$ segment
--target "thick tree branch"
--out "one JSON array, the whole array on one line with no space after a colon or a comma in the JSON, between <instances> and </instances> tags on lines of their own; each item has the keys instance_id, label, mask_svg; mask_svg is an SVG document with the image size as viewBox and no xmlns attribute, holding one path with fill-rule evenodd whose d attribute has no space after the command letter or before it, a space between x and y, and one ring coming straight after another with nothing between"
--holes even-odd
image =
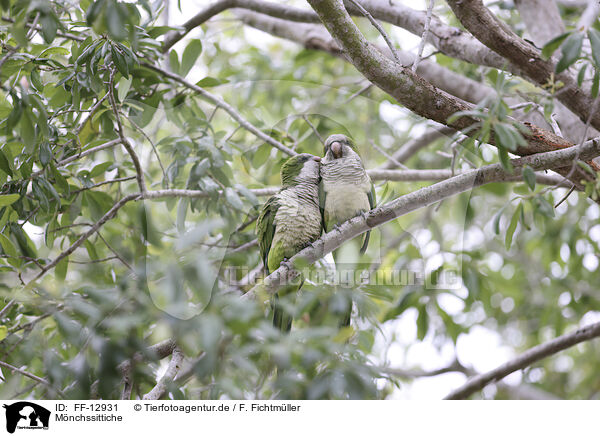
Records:
<instances>
[{"instance_id":1,"label":"thick tree branch","mask_svg":"<svg viewBox=\"0 0 600 436\"><path fill-rule=\"evenodd\" d=\"M553 38L565 32L565 28L556 3L543 0L519 0L515 2L520 15L527 28L530 38L538 47L542 47ZM574 114L559 101L555 101L555 112L557 116L557 120L564 135L560 135L575 143L579 143L583 140L588 139L583 137L585 127L578 117ZM597 132L591 132L588 134L592 137L597 136Z\"/></svg>"},{"instance_id":2,"label":"thick tree branch","mask_svg":"<svg viewBox=\"0 0 600 436\"><path fill-rule=\"evenodd\" d=\"M311 264L340 246L345 242L365 232L413 211L430 205L442 200L485 184L510 180L517 175L522 174L522 168L527 165L535 171L565 167L578 158L588 160L600 155L600 140L590 140L580 146L528 156L512 160L513 174L507 173L499 163L472 170L437 183L412 192L345 222L337 228L324 235L308 247L296 254L286 263L266 277L263 283L254 287L243 296L250 299L257 292L263 290L270 294L276 293L281 286L298 276L299 272L292 267L296 261L302 264Z\"/></svg>"},{"instance_id":3,"label":"thick tree branch","mask_svg":"<svg viewBox=\"0 0 600 436\"><path fill-rule=\"evenodd\" d=\"M243 23L275 36L296 42L308 49L315 49L324 51L348 61L347 57L343 55L343 51L339 45L321 24L308 24L300 23L290 26L289 22L279 18L275 18L249 11L236 10L236 15ZM492 97L496 94L492 88L455 72L436 63L428 60L422 60L418 65L417 74L439 88L455 96L472 103L478 103L487 97ZM416 58L414 54L406 51L395 50L401 64L407 66L413 64ZM375 46L373 47L385 55L391 58L391 54L387 48Z\"/></svg>"},{"instance_id":4,"label":"thick tree branch","mask_svg":"<svg viewBox=\"0 0 600 436\"><path fill-rule=\"evenodd\" d=\"M596 323L591 325L581 328L572 333L566 334L545 343L532 348L515 358L493 370L475 377L470 380L463 386L455 390L443 399L453 400L463 399L480 390L488 384L497 381L514 372L525 368L535 362L555 354L572 346L592 339L600 336L600 323Z\"/></svg>"},{"instance_id":5,"label":"thick tree branch","mask_svg":"<svg viewBox=\"0 0 600 436\"><path fill-rule=\"evenodd\" d=\"M144 358L144 356L149 356L153 359L160 360L172 354L174 349L176 348L176 343L174 339L170 338L148 347L143 353L140 352L135 354L132 359L124 361L117 368L122 374L126 374L131 370L132 364L141 362Z\"/></svg>"},{"instance_id":6,"label":"thick tree branch","mask_svg":"<svg viewBox=\"0 0 600 436\"><path fill-rule=\"evenodd\" d=\"M443 23L438 17L432 16L427 41L433 45L436 49L448 56L478 65L488 66L500 69L506 69L506 63L504 59L466 32ZM185 36L192 29L204 23L214 16L228 9L235 8L245 9L289 21L308 23L319 23L319 17L312 11L272 2L257 0L220 0L204 9L183 25L184 32L173 32L168 34L163 45L163 51L166 51ZM376 19L401 27L418 36L423 35L427 17L427 12L415 10L396 2L392 3L387 0L361 0L361 5ZM359 16L363 15L359 9L348 1L346 6L353 15Z\"/></svg>"},{"instance_id":7,"label":"thick tree branch","mask_svg":"<svg viewBox=\"0 0 600 436\"><path fill-rule=\"evenodd\" d=\"M397 161L403 163L416 153L436 140L444 136L449 136L456 132L454 129L440 126L440 128L433 128L417 138L412 139L408 141L400 147L391 156ZM395 167L393 161L389 161L380 168L385 169L391 169Z\"/></svg>"},{"instance_id":8,"label":"thick tree branch","mask_svg":"<svg viewBox=\"0 0 600 436\"><path fill-rule=\"evenodd\" d=\"M374 170L368 170L368 174L373 181L383 180L388 181L417 182L415 181L439 181L448 179L457 174L463 174L470 171L453 171L450 169L434 169L416 170L410 169L396 170L376 169ZM536 181L541 184L554 185L565 182L564 176L540 173L536 173ZM516 175L506 179L507 182L518 181L522 180L521 175ZM568 186L570 182L566 181Z\"/></svg>"},{"instance_id":9,"label":"thick tree branch","mask_svg":"<svg viewBox=\"0 0 600 436\"><path fill-rule=\"evenodd\" d=\"M371 49L371 45L360 32L346 11L341 0L307 0L318 14L329 31L343 48L353 64L365 77L417 114L459 130L463 130L470 135L477 135L476 129L470 128L479 121L469 116L463 116L448 122L449 117L457 112L472 109L471 105L436 88L406 68L400 67L378 51ZM515 154L523 156L572 146L573 144L554 134L524 122L521 127L530 133L524 134L528 146L520 146L515 150ZM590 175L578 169L577 174L570 174L570 180L579 186L582 179L590 179ZM571 173L571 167L561 172Z\"/></svg>"},{"instance_id":10,"label":"thick tree branch","mask_svg":"<svg viewBox=\"0 0 600 436\"><path fill-rule=\"evenodd\" d=\"M546 86L551 82L562 82L563 84L556 96L561 102L575 113L585 123L591 116L591 125L600 130L600 113L592 113L593 101L589 93L578 87L576 80L568 71L555 75L556 62L552 59L545 61L541 56L541 51L531 44L518 37L506 24L501 21L485 6L481 0L447 0L447 2L461 23L477 38L487 46L509 61L517 68L522 71L523 76L542 87Z\"/></svg>"}]
</instances>

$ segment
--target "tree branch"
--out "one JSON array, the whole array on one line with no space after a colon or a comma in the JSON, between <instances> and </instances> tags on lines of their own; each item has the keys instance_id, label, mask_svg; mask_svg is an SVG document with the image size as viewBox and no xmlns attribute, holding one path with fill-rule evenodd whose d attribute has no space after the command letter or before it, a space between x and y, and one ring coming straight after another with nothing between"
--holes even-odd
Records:
<instances>
[{"instance_id":1,"label":"tree branch","mask_svg":"<svg viewBox=\"0 0 600 436\"><path fill-rule=\"evenodd\" d=\"M596 323L579 329L572 333L566 334L540 345L533 347L516 358L509 361L495 369L486 373L477 376L468 381L465 385L455 390L443 399L451 400L464 399L481 389L488 384L497 381L514 372L525 368L535 362L559 352L572 346L592 339L600 336L600 323Z\"/></svg>"},{"instance_id":2,"label":"tree branch","mask_svg":"<svg viewBox=\"0 0 600 436\"><path fill-rule=\"evenodd\" d=\"M115 69L114 65L110 74L108 94L111 106L117 126L116 130L119 136L121 144L122 144L130 156L134 166L138 184L142 198L146 195L147 190L143 170L138 157L130 142L126 138L120 117L120 113L116 101L114 94L114 81Z\"/></svg>"},{"instance_id":3,"label":"tree branch","mask_svg":"<svg viewBox=\"0 0 600 436\"><path fill-rule=\"evenodd\" d=\"M383 180L388 181L414 182L417 181L437 181L449 179L456 174L463 174L468 171L453 171L450 169L432 169L416 170L412 169L398 170L375 169L366 171L373 181ZM554 185L565 181L564 176L540 173L536 173L536 181L541 184ZM504 181L511 182L523 180L519 174L509 178ZM567 181L568 185L571 183Z\"/></svg>"},{"instance_id":4,"label":"tree branch","mask_svg":"<svg viewBox=\"0 0 600 436\"><path fill-rule=\"evenodd\" d=\"M411 68L413 73L416 73L418 65L421 60L425 44L428 36L431 21L433 6L434 8L434 0L430 0L427 9L427 13L423 31L419 45L416 58Z\"/></svg>"},{"instance_id":5,"label":"tree branch","mask_svg":"<svg viewBox=\"0 0 600 436\"><path fill-rule=\"evenodd\" d=\"M395 151L391 156L397 161L403 163L420 150L439 138L453 134L455 130L451 128L439 126L441 128L433 128L422 135L416 138L409 140ZM395 167L393 161L389 161L381 167L384 169L391 169Z\"/></svg>"},{"instance_id":6,"label":"tree branch","mask_svg":"<svg viewBox=\"0 0 600 436\"><path fill-rule=\"evenodd\" d=\"M168 384L172 382L176 376L181 366L184 356L182 352L179 348L175 347L172 352L172 357L166 372L153 389L145 395L143 396L143 400L158 400L164 395L167 390Z\"/></svg>"},{"instance_id":7,"label":"tree branch","mask_svg":"<svg viewBox=\"0 0 600 436\"><path fill-rule=\"evenodd\" d=\"M506 69L506 61L468 33L444 23L438 17L432 16L430 23L430 28L428 42L445 55L478 65L487 66L500 69ZM221 0L204 9L183 25L185 31L168 33L162 48L165 52L194 28L202 24L214 16L230 8L241 8L284 20L305 23L320 23L319 17L312 11L271 2L256 0ZM387 0L361 0L361 4L374 18L403 28L420 37L423 35L427 16L426 12L415 10L396 2L392 3ZM348 1L345 5L351 14L361 16L362 14L358 8Z\"/></svg>"},{"instance_id":8,"label":"tree branch","mask_svg":"<svg viewBox=\"0 0 600 436\"><path fill-rule=\"evenodd\" d=\"M470 135L477 135L476 129L470 128L479 121L469 116L463 116L448 122L449 117L457 112L473 109L471 105L436 88L406 68L400 67L376 50L370 50L371 45L360 32L346 11L341 0L307 0L319 15L328 30L338 42L358 70L368 79L415 113L459 130L463 130ZM524 134L528 146L518 146L514 153L523 156L572 146L572 144L562 138L528 123L522 123L522 130L530 132ZM590 175L580 170L577 175L569 179L579 186L581 179L590 179ZM511 121L518 124L516 120Z\"/></svg>"},{"instance_id":9,"label":"tree branch","mask_svg":"<svg viewBox=\"0 0 600 436\"><path fill-rule=\"evenodd\" d=\"M348 61L340 46L321 24L311 24L299 23L292 26L287 21L253 12L236 10L236 15L243 23L275 36L293 41L309 49L321 50ZM478 103L486 97L491 97L495 95L495 91L490 87L457 73L434 62L426 60L421 60L416 73L435 86L455 96L472 103ZM402 65L412 65L417 57L408 51L396 50L397 55ZM391 58L391 52L384 47L374 47L385 55Z\"/></svg>"},{"instance_id":10,"label":"tree branch","mask_svg":"<svg viewBox=\"0 0 600 436\"><path fill-rule=\"evenodd\" d=\"M340 246L345 242L367 231L415 210L428 206L444 199L480 186L490 183L510 180L517 175L522 175L522 168L526 165L536 171L564 167L577 157L588 160L600 155L600 140L590 140L580 146L528 156L512 160L513 174L507 173L499 163L490 165L463 173L429 186L419 189L378 207L363 215L358 216L349 220L330 232L325 234L311 245L298 253L264 279L263 283L255 286L245 294L243 298L251 298L259 289L271 294L276 293L282 285L298 276L299 272L292 267L297 262L304 264L311 264Z\"/></svg>"},{"instance_id":11,"label":"tree branch","mask_svg":"<svg viewBox=\"0 0 600 436\"><path fill-rule=\"evenodd\" d=\"M501 21L485 6L481 0L447 0L447 2L461 23L480 41L510 62L521 71L523 76L542 87L546 86L551 82L561 81L563 85L555 95L561 102L575 113L584 123L593 115L591 123L596 129L600 129L600 113L592 114L593 100L588 92L578 87L576 80L568 71L555 75L556 62L552 59L545 61L541 56L541 52L536 47L517 36L505 23Z\"/></svg>"},{"instance_id":12,"label":"tree branch","mask_svg":"<svg viewBox=\"0 0 600 436\"><path fill-rule=\"evenodd\" d=\"M210 93L194 84L187 81L182 77L150 64L142 61L141 65L158 73L174 81L179 83L192 90L216 106L221 108L227 112L239 125L260 139L290 156L296 155L297 153L263 132L249 122L236 110L219 96Z\"/></svg>"},{"instance_id":13,"label":"tree branch","mask_svg":"<svg viewBox=\"0 0 600 436\"><path fill-rule=\"evenodd\" d=\"M20 374L24 376L34 380L39 383L41 383L55 391L62 397L65 397L59 390L55 389L51 383L45 379L35 375L27 371L21 369L0 360L0 366L9 370Z\"/></svg>"},{"instance_id":14,"label":"tree branch","mask_svg":"<svg viewBox=\"0 0 600 436\"><path fill-rule=\"evenodd\" d=\"M130 201L140 198L141 194L139 193L135 193L126 196L113 205L113 207L92 226L75 241L71 246L61 253L52 261L43 268L29 283L33 283L44 275L58 264L62 260L74 252L79 247L104 224L115 216L119 209L121 208Z\"/></svg>"},{"instance_id":15,"label":"tree branch","mask_svg":"<svg viewBox=\"0 0 600 436\"><path fill-rule=\"evenodd\" d=\"M362 5L356 0L346 0L351 4L360 11L361 14L367 18L378 31L381 35L389 48L392 54L395 61L400 64L401 63L395 48L391 40L383 28L373 17L368 11L364 9ZM413 64L413 72L416 71L416 65L420 59L420 53L417 58Z\"/></svg>"}]
</instances>

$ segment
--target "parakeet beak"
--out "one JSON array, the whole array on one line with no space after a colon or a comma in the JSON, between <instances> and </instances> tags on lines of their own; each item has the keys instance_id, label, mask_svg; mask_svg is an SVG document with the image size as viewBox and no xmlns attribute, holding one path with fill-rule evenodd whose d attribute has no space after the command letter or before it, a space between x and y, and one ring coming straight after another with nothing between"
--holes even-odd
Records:
<instances>
[{"instance_id":1,"label":"parakeet beak","mask_svg":"<svg viewBox=\"0 0 600 436\"><path fill-rule=\"evenodd\" d=\"M321 158L317 156L315 156L312 157L314 161L320 162L321 160Z\"/></svg>"},{"instance_id":2,"label":"parakeet beak","mask_svg":"<svg viewBox=\"0 0 600 436\"><path fill-rule=\"evenodd\" d=\"M336 141L331 144L331 150L335 158L337 159L342 157L342 145L340 142Z\"/></svg>"}]
</instances>

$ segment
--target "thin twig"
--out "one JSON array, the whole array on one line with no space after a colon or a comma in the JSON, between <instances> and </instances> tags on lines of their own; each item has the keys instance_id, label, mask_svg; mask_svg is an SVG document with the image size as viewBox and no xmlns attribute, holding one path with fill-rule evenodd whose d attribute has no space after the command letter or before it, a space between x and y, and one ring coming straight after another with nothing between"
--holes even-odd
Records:
<instances>
[{"instance_id":1,"label":"thin twig","mask_svg":"<svg viewBox=\"0 0 600 436\"><path fill-rule=\"evenodd\" d=\"M142 61L141 65L177 82L194 91L201 96L208 100L213 104L220 107L225 111L242 127L260 139L290 156L295 156L297 153L263 132L248 121L236 110L219 96L212 94L200 87L187 81L182 77L148 63Z\"/></svg>"},{"instance_id":2,"label":"thin twig","mask_svg":"<svg viewBox=\"0 0 600 436\"><path fill-rule=\"evenodd\" d=\"M98 236L103 242L106 246L120 261L122 263L126 266L129 270L134 271L134 268L116 251L106 240L102 235L98 229L97 234Z\"/></svg>"},{"instance_id":3,"label":"thin twig","mask_svg":"<svg viewBox=\"0 0 600 436\"><path fill-rule=\"evenodd\" d=\"M68 249L62 252L30 281L29 284L39 279L47 272L53 268L62 260L74 252L79 247L104 224L115 216L119 209L129 202L141 198L141 193L135 193L124 197L116 203L111 208L106 214L87 231L80 236ZM0 318L2 313L0 311Z\"/></svg>"},{"instance_id":4,"label":"thin twig","mask_svg":"<svg viewBox=\"0 0 600 436\"><path fill-rule=\"evenodd\" d=\"M84 191L93 189L97 187L102 186L107 184L118 183L135 179L138 177L136 176L129 176L127 177L117 178L100 182L90 186L86 187L70 192L71 195L77 194Z\"/></svg>"},{"instance_id":5,"label":"thin twig","mask_svg":"<svg viewBox=\"0 0 600 436\"><path fill-rule=\"evenodd\" d=\"M373 84L369 82L360 89L349 97L344 103L344 105L347 104L353 100L357 97L361 95L372 87L374 85Z\"/></svg>"},{"instance_id":6,"label":"thin twig","mask_svg":"<svg viewBox=\"0 0 600 436\"><path fill-rule=\"evenodd\" d=\"M397 160L391 155L384 150L376 144L373 140L369 139L369 142L374 149L375 149L383 155L397 167L405 169L408 169L408 167Z\"/></svg>"},{"instance_id":7,"label":"thin twig","mask_svg":"<svg viewBox=\"0 0 600 436\"><path fill-rule=\"evenodd\" d=\"M75 131L75 135L78 137L88 121L92 122L92 118L98 110L102 104L108 97L108 93L106 93L102 98L97 101L95 105L91 108L89 113L88 115Z\"/></svg>"},{"instance_id":8,"label":"thin twig","mask_svg":"<svg viewBox=\"0 0 600 436\"><path fill-rule=\"evenodd\" d=\"M554 207L557 208L568 198L575 189L576 188L574 184L568 191L564 197L556 203Z\"/></svg>"},{"instance_id":9,"label":"thin twig","mask_svg":"<svg viewBox=\"0 0 600 436\"><path fill-rule=\"evenodd\" d=\"M138 157L131 144L125 136L124 131L120 117L120 113L116 103L116 100L114 96L114 79L115 71L113 68L110 75L108 95L117 126L117 131L120 141L125 148L132 160L136 173L138 183L142 197L145 197L146 192L147 192L143 170Z\"/></svg>"},{"instance_id":10,"label":"thin twig","mask_svg":"<svg viewBox=\"0 0 600 436\"><path fill-rule=\"evenodd\" d=\"M162 172L165 183L167 188L169 188L168 178L156 146L150 137L145 133L143 129L134 122L131 118L126 115L124 115L127 120L143 135L150 144L153 149L155 155L157 159Z\"/></svg>"},{"instance_id":11,"label":"thin twig","mask_svg":"<svg viewBox=\"0 0 600 436\"><path fill-rule=\"evenodd\" d=\"M364 7L356 0L347 0L351 3L358 8L361 13L365 16L378 31L381 35L390 49L396 63L402 64L400 60L397 52L391 40L383 28Z\"/></svg>"},{"instance_id":12,"label":"thin twig","mask_svg":"<svg viewBox=\"0 0 600 436\"><path fill-rule=\"evenodd\" d=\"M47 386L55 390L55 389L51 383L45 379L38 376L27 371L21 369L0 360L0 366L10 370L10 371L15 372L34 380ZM61 392L58 389L57 392Z\"/></svg>"},{"instance_id":13,"label":"thin twig","mask_svg":"<svg viewBox=\"0 0 600 436\"><path fill-rule=\"evenodd\" d=\"M412 72L416 73L419 64L421 60L425 44L428 36L431 21L433 6L434 8L434 0L429 0L424 28L418 48L417 55L413 63L412 68Z\"/></svg>"},{"instance_id":14,"label":"thin twig","mask_svg":"<svg viewBox=\"0 0 600 436\"><path fill-rule=\"evenodd\" d=\"M173 382L181 366L184 356L182 351L177 347L173 349L172 357L166 372L153 389L145 395L143 397L144 400L158 400L165 394L169 383Z\"/></svg>"},{"instance_id":15,"label":"thin twig","mask_svg":"<svg viewBox=\"0 0 600 436\"><path fill-rule=\"evenodd\" d=\"M315 126L311 123L306 114L303 114L302 116L305 121L310 127L321 143L323 144L325 143L324 140L317 130Z\"/></svg>"}]
</instances>

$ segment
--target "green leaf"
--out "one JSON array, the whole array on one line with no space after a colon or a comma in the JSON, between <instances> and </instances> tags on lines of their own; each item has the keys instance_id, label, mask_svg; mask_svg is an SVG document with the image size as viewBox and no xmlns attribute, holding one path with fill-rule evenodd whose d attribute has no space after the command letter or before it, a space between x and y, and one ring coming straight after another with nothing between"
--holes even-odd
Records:
<instances>
[{"instance_id":1,"label":"green leaf","mask_svg":"<svg viewBox=\"0 0 600 436\"><path fill-rule=\"evenodd\" d=\"M176 74L179 74L180 68L177 52L175 50L171 50L169 53L169 66L172 72Z\"/></svg>"},{"instance_id":2,"label":"green leaf","mask_svg":"<svg viewBox=\"0 0 600 436\"><path fill-rule=\"evenodd\" d=\"M7 326L3 325L0 325L0 341L4 340L7 336L8 334L8 330Z\"/></svg>"},{"instance_id":3,"label":"green leaf","mask_svg":"<svg viewBox=\"0 0 600 436\"><path fill-rule=\"evenodd\" d=\"M429 325L429 319L426 305L423 305L419 307L417 322L417 338L422 341L425 337L427 333Z\"/></svg>"},{"instance_id":4,"label":"green leaf","mask_svg":"<svg viewBox=\"0 0 600 436\"><path fill-rule=\"evenodd\" d=\"M88 175L91 178L96 177L100 175L105 173L113 164L113 162L107 161L109 162L104 162L97 165L92 168Z\"/></svg>"},{"instance_id":5,"label":"green leaf","mask_svg":"<svg viewBox=\"0 0 600 436\"><path fill-rule=\"evenodd\" d=\"M592 97L594 98L598 97L598 94L600 82L600 70L596 69L593 79L591 91Z\"/></svg>"},{"instance_id":6,"label":"green leaf","mask_svg":"<svg viewBox=\"0 0 600 436\"><path fill-rule=\"evenodd\" d=\"M28 42L27 36L27 32L25 28L25 23L21 20L17 20L11 27L11 34L15 39L19 45L23 46L27 46Z\"/></svg>"},{"instance_id":7,"label":"green leaf","mask_svg":"<svg viewBox=\"0 0 600 436\"><path fill-rule=\"evenodd\" d=\"M562 43L572 32L566 32L554 38L544 45L542 49L542 59L548 60L552 55L558 48Z\"/></svg>"},{"instance_id":8,"label":"green leaf","mask_svg":"<svg viewBox=\"0 0 600 436\"><path fill-rule=\"evenodd\" d=\"M227 201L231 206L240 211L242 211L244 207L243 203L239 196L232 188L228 187L225 190L225 197Z\"/></svg>"},{"instance_id":9,"label":"green leaf","mask_svg":"<svg viewBox=\"0 0 600 436\"><path fill-rule=\"evenodd\" d=\"M123 102L128 93L132 83L132 77L128 79L124 77L119 80L118 85L118 97L119 101Z\"/></svg>"},{"instance_id":10,"label":"green leaf","mask_svg":"<svg viewBox=\"0 0 600 436\"><path fill-rule=\"evenodd\" d=\"M6 195L0 195L0 207L7 206L14 203L15 202L20 198L20 194L10 194Z\"/></svg>"},{"instance_id":11,"label":"green leaf","mask_svg":"<svg viewBox=\"0 0 600 436\"><path fill-rule=\"evenodd\" d=\"M228 83L228 80L222 80L212 77L205 77L196 83L197 86L204 88L212 87L220 85L226 83Z\"/></svg>"},{"instance_id":12,"label":"green leaf","mask_svg":"<svg viewBox=\"0 0 600 436\"><path fill-rule=\"evenodd\" d=\"M592 50L592 57L596 68L600 70L600 32L593 28L588 29L588 38L589 38Z\"/></svg>"},{"instance_id":13,"label":"green leaf","mask_svg":"<svg viewBox=\"0 0 600 436\"><path fill-rule=\"evenodd\" d=\"M40 205L44 211L48 211L50 210L50 206L48 198L40 186L37 180L34 180L31 185L32 186L32 190L35 197L40 203Z\"/></svg>"},{"instance_id":14,"label":"green leaf","mask_svg":"<svg viewBox=\"0 0 600 436\"><path fill-rule=\"evenodd\" d=\"M507 150L503 147L498 147L498 151L500 162L502 166L505 170L511 174L513 173L513 169Z\"/></svg>"},{"instance_id":15,"label":"green leaf","mask_svg":"<svg viewBox=\"0 0 600 436\"><path fill-rule=\"evenodd\" d=\"M554 218L555 214L554 212L554 208L545 198L540 196L541 197L536 197L537 210L545 216L549 218Z\"/></svg>"},{"instance_id":16,"label":"green leaf","mask_svg":"<svg viewBox=\"0 0 600 436\"><path fill-rule=\"evenodd\" d=\"M105 11L106 21L106 25L109 33L114 39L118 40L122 40L126 38L128 34L126 27L126 17L123 13L121 7L122 5L116 2L108 5Z\"/></svg>"},{"instance_id":17,"label":"green leaf","mask_svg":"<svg viewBox=\"0 0 600 436\"><path fill-rule=\"evenodd\" d=\"M84 245L86 249L91 260L98 260L99 258L98 254L94 245L88 240L84 240Z\"/></svg>"},{"instance_id":18,"label":"green leaf","mask_svg":"<svg viewBox=\"0 0 600 436\"><path fill-rule=\"evenodd\" d=\"M494 131L498 144L507 149L512 151L516 151L517 145L516 139L511 131L512 127L502 123L494 123Z\"/></svg>"},{"instance_id":19,"label":"green leaf","mask_svg":"<svg viewBox=\"0 0 600 436\"><path fill-rule=\"evenodd\" d=\"M500 235L500 220L505 209L508 205L509 204L506 204L497 212L494 218L493 223L493 228L496 235Z\"/></svg>"},{"instance_id":20,"label":"green leaf","mask_svg":"<svg viewBox=\"0 0 600 436\"><path fill-rule=\"evenodd\" d=\"M56 265L55 270L55 277L61 282L65 280L68 268L69 263L68 256L64 258Z\"/></svg>"},{"instance_id":21,"label":"green leaf","mask_svg":"<svg viewBox=\"0 0 600 436\"><path fill-rule=\"evenodd\" d=\"M536 180L535 172L533 170L530 166L525 166L522 171L522 174L524 179L531 191L535 190Z\"/></svg>"},{"instance_id":22,"label":"green leaf","mask_svg":"<svg viewBox=\"0 0 600 436\"><path fill-rule=\"evenodd\" d=\"M1 148L0 150L0 170L4 171L6 174L12 177L13 176L13 172L11 168L8 160Z\"/></svg>"},{"instance_id":23,"label":"green leaf","mask_svg":"<svg viewBox=\"0 0 600 436\"><path fill-rule=\"evenodd\" d=\"M40 17L41 31L42 35L45 42L49 45L55 38L57 33L58 27L58 23L55 17L49 14L45 14Z\"/></svg>"},{"instance_id":24,"label":"green leaf","mask_svg":"<svg viewBox=\"0 0 600 436\"><path fill-rule=\"evenodd\" d=\"M512 216L511 220L506 232L505 241L505 246L508 251L512 244L513 236L520 218L522 214L522 210L523 206L520 202Z\"/></svg>"},{"instance_id":25,"label":"green leaf","mask_svg":"<svg viewBox=\"0 0 600 436\"><path fill-rule=\"evenodd\" d=\"M265 143L260 146L252 153L251 160L252 165L256 170L265 164L269 158L272 150L272 147L268 144Z\"/></svg>"},{"instance_id":26,"label":"green leaf","mask_svg":"<svg viewBox=\"0 0 600 436\"><path fill-rule=\"evenodd\" d=\"M129 78L129 69L126 61L123 55L116 49L114 45L111 45L111 55L114 63L117 69L125 79Z\"/></svg>"},{"instance_id":27,"label":"green leaf","mask_svg":"<svg viewBox=\"0 0 600 436\"><path fill-rule=\"evenodd\" d=\"M584 35L578 32L569 36L561 48L562 56L558 63L556 67L556 73L560 73L565 70L575 62L579 57L581 51L583 40Z\"/></svg>"},{"instance_id":28,"label":"green leaf","mask_svg":"<svg viewBox=\"0 0 600 436\"><path fill-rule=\"evenodd\" d=\"M5 236L6 235L0 234L0 245L2 248L4 253L9 256L13 258L17 258L18 254L16 248L10 239Z\"/></svg>"},{"instance_id":29,"label":"green leaf","mask_svg":"<svg viewBox=\"0 0 600 436\"><path fill-rule=\"evenodd\" d=\"M56 168L52 163L50 167L52 175L56 184L63 194L67 194L70 192L70 188L68 183L66 179Z\"/></svg>"},{"instance_id":30,"label":"green leaf","mask_svg":"<svg viewBox=\"0 0 600 436\"><path fill-rule=\"evenodd\" d=\"M202 51L202 42L198 39L193 39L187 46L184 51L182 55L181 65L179 74L184 77L185 77L194 65L197 59Z\"/></svg>"},{"instance_id":31,"label":"green leaf","mask_svg":"<svg viewBox=\"0 0 600 436\"><path fill-rule=\"evenodd\" d=\"M580 88L582 84L584 79L585 79L585 73L587 69L588 65L589 64L584 64L583 66L578 73L577 79L577 83Z\"/></svg>"},{"instance_id":32,"label":"green leaf","mask_svg":"<svg viewBox=\"0 0 600 436\"><path fill-rule=\"evenodd\" d=\"M53 157L53 153L51 148L49 144L47 142L43 142L40 146L39 153L39 160L43 167L45 167L51 162Z\"/></svg>"},{"instance_id":33,"label":"green leaf","mask_svg":"<svg viewBox=\"0 0 600 436\"><path fill-rule=\"evenodd\" d=\"M87 10L86 15L86 20L88 24L88 25L92 25L100 15L102 11L102 9L106 0L95 0Z\"/></svg>"},{"instance_id":34,"label":"green leaf","mask_svg":"<svg viewBox=\"0 0 600 436\"><path fill-rule=\"evenodd\" d=\"M35 68L31 71L30 76L30 81L32 85L38 92L42 91L44 86L43 85L38 69Z\"/></svg>"}]
</instances>

